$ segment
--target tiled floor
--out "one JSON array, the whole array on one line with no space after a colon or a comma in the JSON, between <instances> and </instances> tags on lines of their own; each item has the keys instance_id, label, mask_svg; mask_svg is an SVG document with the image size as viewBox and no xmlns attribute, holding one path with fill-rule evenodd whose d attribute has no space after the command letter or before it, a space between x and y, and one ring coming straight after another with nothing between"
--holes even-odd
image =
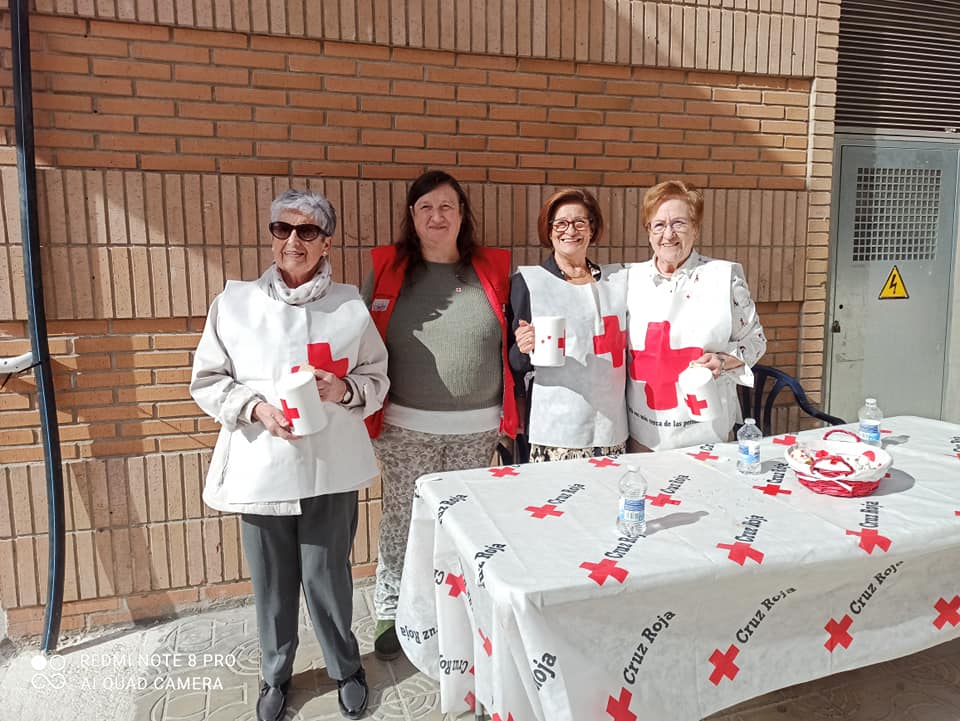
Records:
<instances>
[{"instance_id":1,"label":"tiled floor","mask_svg":"<svg viewBox=\"0 0 960 721\"><path fill-rule=\"evenodd\" d=\"M252 605L245 605L95 638L73 640L39 672L36 652L26 648L9 656L0 668L0 718L7 721L253 721L258 679L258 649ZM710 717L714 721L960 721L960 639L916 655L771 693ZM402 658L386 664L373 658L372 585L364 581L355 590L355 628L364 656L371 692L369 719L440 721L438 686ZM301 619L303 629L285 721L317 721L340 719L334 682L327 677L321 653L304 614ZM639 719L643 721L671 721L667 719ZM457 720L474 719L468 713Z\"/></svg>"}]
</instances>

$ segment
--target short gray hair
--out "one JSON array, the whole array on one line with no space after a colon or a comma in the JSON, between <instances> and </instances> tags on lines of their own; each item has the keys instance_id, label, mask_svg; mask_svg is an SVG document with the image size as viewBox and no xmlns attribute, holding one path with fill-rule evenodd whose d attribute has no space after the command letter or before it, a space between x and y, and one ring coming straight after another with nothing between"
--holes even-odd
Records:
<instances>
[{"instance_id":1,"label":"short gray hair","mask_svg":"<svg viewBox=\"0 0 960 721\"><path fill-rule=\"evenodd\" d=\"M323 195L313 191L292 188L285 191L274 200L271 205L271 222L276 221L281 213L288 210L296 211L310 217L320 227L322 235L329 237L334 234L336 227L336 213L330 201Z\"/></svg>"}]
</instances>

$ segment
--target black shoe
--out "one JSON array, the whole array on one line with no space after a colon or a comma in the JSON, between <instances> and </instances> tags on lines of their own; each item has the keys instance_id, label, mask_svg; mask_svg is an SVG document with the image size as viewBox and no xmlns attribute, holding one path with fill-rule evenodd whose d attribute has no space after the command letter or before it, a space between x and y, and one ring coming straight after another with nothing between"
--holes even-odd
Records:
<instances>
[{"instance_id":1,"label":"black shoe","mask_svg":"<svg viewBox=\"0 0 960 721\"><path fill-rule=\"evenodd\" d=\"M387 621L378 621L374 647L375 656L379 659L385 661L390 661L395 659L401 654L402 649L396 633L395 622L391 620Z\"/></svg>"},{"instance_id":2,"label":"black shoe","mask_svg":"<svg viewBox=\"0 0 960 721\"><path fill-rule=\"evenodd\" d=\"M265 682L261 683L258 700L256 706L256 715L258 721L278 721L283 714L286 704L286 698L290 683L289 681L279 686L272 686Z\"/></svg>"},{"instance_id":3,"label":"black shoe","mask_svg":"<svg viewBox=\"0 0 960 721\"><path fill-rule=\"evenodd\" d=\"M367 708L369 693L364 670L361 666L353 675L345 679L337 681L338 687L338 700L341 713L349 719L358 719L363 716Z\"/></svg>"}]
</instances>

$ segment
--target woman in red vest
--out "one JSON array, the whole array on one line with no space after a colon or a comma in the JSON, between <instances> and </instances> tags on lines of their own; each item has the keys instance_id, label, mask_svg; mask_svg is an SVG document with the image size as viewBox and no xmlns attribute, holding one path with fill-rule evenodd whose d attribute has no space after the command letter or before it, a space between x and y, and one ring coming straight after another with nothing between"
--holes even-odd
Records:
<instances>
[{"instance_id":1,"label":"woman in red vest","mask_svg":"<svg viewBox=\"0 0 960 721\"><path fill-rule=\"evenodd\" d=\"M507 330L505 307L509 300L510 251L481 247L476 240L475 223L465 191L453 177L442 171L428 171L415 180L409 188L399 236L394 245L372 249L373 271L361 292L389 352L388 373L391 385L384 411L368 424L382 471L382 507L375 602L377 618L375 653L382 659L396 658L401 651L394 623L416 478L426 473L489 466L502 432L514 438L518 425L512 378L507 361Z\"/></svg>"}]
</instances>

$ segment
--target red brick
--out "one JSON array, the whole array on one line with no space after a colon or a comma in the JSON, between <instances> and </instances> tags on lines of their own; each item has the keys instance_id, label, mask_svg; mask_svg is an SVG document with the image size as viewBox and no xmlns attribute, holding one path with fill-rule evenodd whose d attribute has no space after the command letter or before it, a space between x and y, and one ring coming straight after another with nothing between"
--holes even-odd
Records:
<instances>
[{"instance_id":1,"label":"red brick","mask_svg":"<svg viewBox=\"0 0 960 721\"><path fill-rule=\"evenodd\" d=\"M164 60L179 63L187 63L206 64L210 62L210 50L206 47L188 47L167 43L158 44L145 42L135 42L130 45L130 56L141 59Z\"/></svg>"},{"instance_id":2,"label":"red brick","mask_svg":"<svg viewBox=\"0 0 960 721\"><path fill-rule=\"evenodd\" d=\"M214 172L217 168L216 160L211 157L187 157L177 154L152 155L142 154L140 160L140 168L146 171L210 172Z\"/></svg>"},{"instance_id":3,"label":"red brick","mask_svg":"<svg viewBox=\"0 0 960 721\"><path fill-rule=\"evenodd\" d=\"M290 171L286 161L279 160L254 160L230 158L224 158L219 160L219 167L222 172L229 173L259 175L288 175Z\"/></svg>"},{"instance_id":4,"label":"red brick","mask_svg":"<svg viewBox=\"0 0 960 721\"><path fill-rule=\"evenodd\" d=\"M175 77L177 81L211 84L222 84L247 85L250 80L250 75L248 70L241 68L217 67L181 65L175 69Z\"/></svg>"},{"instance_id":5,"label":"red brick","mask_svg":"<svg viewBox=\"0 0 960 721\"><path fill-rule=\"evenodd\" d=\"M254 110L258 113L265 109L259 108L253 108L243 105L229 105L218 103L190 103L180 102L178 106L178 115L182 117L197 118L208 120L248 120L252 118Z\"/></svg>"},{"instance_id":6,"label":"red brick","mask_svg":"<svg viewBox=\"0 0 960 721\"><path fill-rule=\"evenodd\" d=\"M287 125L275 125L266 123L244 122L217 122L216 127L216 135L225 138L244 138L282 140L289 138L289 131Z\"/></svg>"},{"instance_id":7,"label":"red brick","mask_svg":"<svg viewBox=\"0 0 960 721\"><path fill-rule=\"evenodd\" d=\"M470 85L485 86L488 82L487 78L491 75L482 70L470 70L461 68L437 67L426 66L426 80L439 83L447 83L459 85Z\"/></svg>"},{"instance_id":8,"label":"red brick","mask_svg":"<svg viewBox=\"0 0 960 721\"><path fill-rule=\"evenodd\" d=\"M339 42L327 40L323 44L323 55L331 57L339 57L361 59L386 60L390 59L391 48L384 46ZM398 61L417 62L413 60L404 60L408 51L401 52L403 48L394 48L394 56ZM415 51L427 53L429 51Z\"/></svg>"},{"instance_id":9,"label":"red brick","mask_svg":"<svg viewBox=\"0 0 960 721\"><path fill-rule=\"evenodd\" d=\"M209 86L196 84L186 84L175 82L143 81L137 81L136 95L146 97L173 98L184 100L212 100L212 90Z\"/></svg>"},{"instance_id":10,"label":"red brick","mask_svg":"<svg viewBox=\"0 0 960 721\"><path fill-rule=\"evenodd\" d=\"M140 117L137 123L138 132L149 134L203 136L213 137L214 132L214 124L206 120L196 120L173 118L158 118Z\"/></svg>"},{"instance_id":11,"label":"red brick","mask_svg":"<svg viewBox=\"0 0 960 721\"><path fill-rule=\"evenodd\" d=\"M244 34L179 28L173 28L173 43L181 43L189 45L241 48L246 47L248 36Z\"/></svg>"},{"instance_id":12,"label":"red brick","mask_svg":"<svg viewBox=\"0 0 960 721\"><path fill-rule=\"evenodd\" d=\"M60 93L85 93L92 96L105 95L131 96L133 92L133 86L130 80L114 78L96 77L60 76L54 75L49 78L50 90Z\"/></svg>"},{"instance_id":13,"label":"red brick","mask_svg":"<svg viewBox=\"0 0 960 721\"><path fill-rule=\"evenodd\" d=\"M574 139L577 135L578 128L571 126L557 125L546 123L527 123L521 122L519 128L519 134L523 137L532 137L559 138Z\"/></svg>"},{"instance_id":14,"label":"red brick","mask_svg":"<svg viewBox=\"0 0 960 721\"><path fill-rule=\"evenodd\" d=\"M390 80L383 80L337 77L326 77L324 85L325 89L329 92L340 92L347 93L351 95L387 95L391 94Z\"/></svg>"},{"instance_id":15,"label":"red brick","mask_svg":"<svg viewBox=\"0 0 960 721\"><path fill-rule=\"evenodd\" d=\"M37 129L35 132L35 141L37 146L43 148L63 147L92 149L94 145L94 136L87 132L65 132L50 130Z\"/></svg>"},{"instance_id":16,"label":"red brick","mask_svg":"<svg viewBox=\"0 0 960 721\"><path fill-rule=\"evenodd\" d=\"M214 98L216 102L236 103L282 107L286 106L286 93L281 90L274 90L228 87L215 87L214 92Z\"/></svg>"},{"instance_id":17,"label":"red brick","mask_svg":"<svg viewBox=\"0 0 960 721\"><path fill-rule=\"evenodd\" d=\"M178 150L175 138L163 138L134 135L122 135L100 134L96 145L102 150L121 151L138 151L151 152L174 153Z\"/></svg>"},{"instance_id":18,"label":"red brick","mask_svg":"<svg viewBox=\"0 0 960 721\"><path fill-rule=\"evenodd\" d=\"M361 144L417 147L424 147L424 136L420 133L401 131L387 131L365 129L361 131Z\"/></svg>"},{"instance_id":19,"label":"red brick","mask_svg":"<svg viewBox=\"0 0 960 721\"><path fill-rule=\"evenodd\" d=\"M96 99L96 106L98 111L105 114L130 115L173 116L175 109L175 104L168 100L150 100L142 98L128 98L105 97Z\"/></svg>"},{"instance_id":20,"label":"red brick","mask_svg":"<svg viewBox=\"0 0 960 721\"><path fill-rule=\"evenodd\" d=\"M141 78L147 78L157 80L168 80L172 78L171 68L168 64L107 59L103 58L93 58L92 63L92 72L96 75Z\"/></svg>"},{"instance_id":21,"label":"red brick","mask_svg":"<svg viewBox=\"0 0 960 721\"><path fill-rule=\"evenodd\" d=\"M242 156L251 156L253 148L252 143L246 140L204 138L200 139L190 138L180 138L179 143L181 152L191 154L208 154Z\"/></svg>"},{"instance_id":22,"label":"red brick","mask_svg":"<svg viewBox=\"0 0 960 721\"><path fill-rule=\"evenodd\" d=\"M426 113L430 115L435 115L448 116L462 118L466 117L477 118L485 118L487 114L486 106L482 104L459 102L449 102L437 100L431 100L426 102Z\"/></svg>"},{"instance_id":23,"label":"red brick","mask_svg":"<svg viewBox=\"0 0 960 721\"><path fill-rule=\"evenodd\" d=\"M134 168L138 165L135 154L114 152L78 151L70 151L62 150L57 152L57 161L62 166L90 168L95 167L122 168Z\"/></svg>"},{"instance_id":24,"label":"red brick","mask_svg":"<svg viewBox=\"0 0 960 721\"><path fill-rule=\"evenodd\" d=\"M51 34L44 37L47 51L81 54L86 57L105 56L113 56L122 57L128 55L128 43L123 40L114 40L85 36L68 36Z\"/></svg>"}]
</instances>

